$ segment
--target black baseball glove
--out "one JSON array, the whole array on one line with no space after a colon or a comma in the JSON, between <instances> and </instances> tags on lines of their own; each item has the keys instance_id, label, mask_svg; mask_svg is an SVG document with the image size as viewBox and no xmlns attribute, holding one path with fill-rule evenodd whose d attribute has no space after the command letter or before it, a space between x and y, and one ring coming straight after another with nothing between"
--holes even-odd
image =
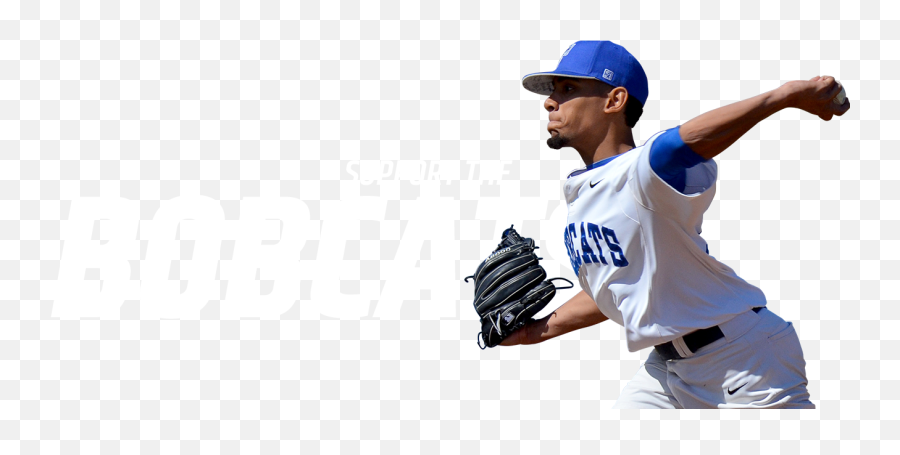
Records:
<instances>
[{"instance_id":1,"label":"black baseball glove","mask_svg":"<svg viewBox=\"0 0 900 455\"><path fill-rule=\"evenodd\" d=\"M474 306L481 320L482 330L478 335L478 344L483 349L496 346L515 331L524 326L532 317L546 306L554 296L557 289L567 289L573 287L572 283L564 278L555 278L545 281L546 273L534 251L538 248L532 239L522 237L511 227L503 232L500 244L479 266L474 275L465 278L466 283L472 277L475 285ZM569 282L569 287L556 288L551 281L559 279Z\"/></svg>"}]
</instances>

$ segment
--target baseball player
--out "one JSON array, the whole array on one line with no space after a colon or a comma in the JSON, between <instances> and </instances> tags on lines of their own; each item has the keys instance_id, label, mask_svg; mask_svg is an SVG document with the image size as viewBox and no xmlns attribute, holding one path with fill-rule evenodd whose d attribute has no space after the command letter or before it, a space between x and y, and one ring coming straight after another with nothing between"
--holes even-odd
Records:
<instances>
[{"instance_id":1,"label":"baseball player","mask_svg":"<svg viewBox=\"0 0 900 455\"><path fill-rule=\"evenodd\" d=\"M624 327L628 351L653 348L647 359L621 393L615 408L815 408L808 393L804 358L794 326L766 308L764 292L739 277L734 270L711 256L701 233L702 217L714 197L718 169L713 159L761 121L784 108L798 108L827 120L846 113L851 103L843 98L842 86L831 76L789 82L774 90L709 112L676 127L657 133L637 147L632 132L648 99L648 81L642 66L625 48L608 41L578 41L565 51L555 71L526 75L522 82L527 90L548 96L543 105L549 114L550 148L573 147L586 165L567 176L563 190L569 213L563 239L582 291L546 317L532 321L503 341L503 345L533 344L610 319Z\"/></svg>"}]
</instances>

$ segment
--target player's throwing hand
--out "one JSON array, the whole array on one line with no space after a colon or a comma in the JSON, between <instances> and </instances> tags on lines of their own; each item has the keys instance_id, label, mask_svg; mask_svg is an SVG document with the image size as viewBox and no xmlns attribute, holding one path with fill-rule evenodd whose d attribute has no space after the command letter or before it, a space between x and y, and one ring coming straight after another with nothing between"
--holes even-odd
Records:
<instances>
[{"instance_id":1,"label":"player's throwing hand","mask_svg":"<svg viewBox=\"0 0 900 455\"><path fill-rule=\"evenodd\" d=\"M826 121L831 120L834 115L841 116L849 110L851 105L848 97L841 105L832 101L840 93L843 87L831 76L817 76L807 81L792 81L786 84L791 94L792 106L818 116Z\"/></svg>"}]
</instances>

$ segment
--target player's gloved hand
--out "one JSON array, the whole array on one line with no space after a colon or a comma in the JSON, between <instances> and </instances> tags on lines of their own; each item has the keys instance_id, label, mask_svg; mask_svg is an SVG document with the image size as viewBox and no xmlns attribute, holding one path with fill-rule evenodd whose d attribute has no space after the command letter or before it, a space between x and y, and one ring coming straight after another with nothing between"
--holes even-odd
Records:
<instances>
[{"instance_id":1,"label":"player's gloved hand","mask_svg":"<svg viewBox=\"0 0 900 455\"><path fill-rule=\"evenodd\" d=\"M557 288L551 282L558 279L566 280L572 288L572 283L563 278L546 279L546 273L539 263L540 258L533 251L538 248L532 239L522 237L511 227L503 232L500 243L491 255L481 263L474 274L465 279L474 278L475 284L474 307L481 320L482 329L478 337L479 346L483 348L497 346L514 335L518 338L526 335L521 330L532 320L533 316L546 306L554 296Z\"/></svg>"},{"instance_id":2,"label":"player's gloved hand","mask_svg":"<svg viewBox=\"0 0 900 455\"><path fill-rule=\"evenodd\" d=\"M833 76L816 76L807 81L793 81L786 83L783 87L786 91L792 107L798 108L817 116L826 121L831 120L834 115L841 116L850 109L851 103L847 97L842 104L833 103L833 99L838 95L843 87Z\"/></svg>"},{"instance_id":3,"label":"player's gloved hand","mask_svg":"<svg viewBox=\"0 0 900 455\"><path fill-rule=\"evenodd\" d=\"M499 344L502 346L512 346L529 344L529 332L534 325L535 320L532 319L520 328L516 330L512 333Z\"/></svg>"}]
</instances>

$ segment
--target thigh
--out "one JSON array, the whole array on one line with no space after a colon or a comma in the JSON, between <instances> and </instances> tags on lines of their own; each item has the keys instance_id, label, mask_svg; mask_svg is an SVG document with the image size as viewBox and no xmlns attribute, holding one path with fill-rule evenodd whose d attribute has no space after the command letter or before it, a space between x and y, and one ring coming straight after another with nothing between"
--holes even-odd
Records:
<instances>
[{"instance_id":1,"label":"thigh","mask_svg":"<svg viewBox=\"0 0 900 455\"><path fill-rule=\"evenodd\" d=\"M768 310L761 310L759 322L743 336L730 342L720 341L718 346L687 359L670 362L670 390L685 407L752 408L815 408L808 398L805 362L794 326Z\"/></svg>"},{"instance_id":2,"label":"thigh","mask_svg":"<svg viewBox=\"0 0 900 455\"><path fill-rule=\"evenodd\" d=\"M757 407L792 408L816 408L811 401L807 387L806 364L799 339L793 324L767 309L760 311L761 319L758 330L752 330L743 339L749 350L756 354L756 361L759 365L759 378L755 378L751 381L741 381L747 383L748 393L755 391ZM740 387L736 380L734 387Z\"/></svg>"},{"instance_id":3,"label":"thigh","mask_svg":"<svg viewBox=\"0 0 900 455\"><path fill-rule=\"evenodd\" d=\"M667 369L666 362L661 359L655 350L651 350L647 360L641 366L638 371L621 392L620 396L614 406L615 409L678 409L682 408L671 392L667 383Z\"/></svg>"}]
</instances>

